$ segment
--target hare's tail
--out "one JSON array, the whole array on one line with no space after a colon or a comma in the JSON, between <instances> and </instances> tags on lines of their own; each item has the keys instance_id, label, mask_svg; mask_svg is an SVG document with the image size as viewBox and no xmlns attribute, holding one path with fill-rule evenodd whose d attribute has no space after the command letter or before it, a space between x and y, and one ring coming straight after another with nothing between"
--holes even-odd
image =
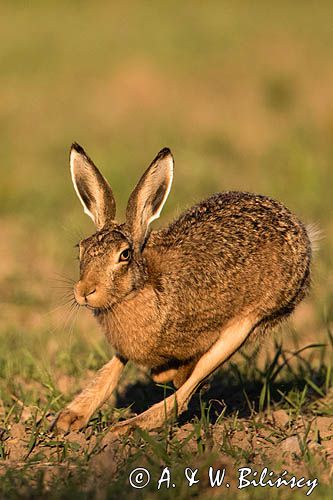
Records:
<instances>
[{"instance_id":1,"label":"hare's tail","mask_svg":"<svg viewBox=\"0 0 333 500\"><path fill-rule=\"evenodd\" d=\"M312 251L316 251L319 249L320 243L320 242L324 237L323 231L320 228L316 223L312 223L306 226L306 231L310 241Z\"/></svg>"}]
</instances>

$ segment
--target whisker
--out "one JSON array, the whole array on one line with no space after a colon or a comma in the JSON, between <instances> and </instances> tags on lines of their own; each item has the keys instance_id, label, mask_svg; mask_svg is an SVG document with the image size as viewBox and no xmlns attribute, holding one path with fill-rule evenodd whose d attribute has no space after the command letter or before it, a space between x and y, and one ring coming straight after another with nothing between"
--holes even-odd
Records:
<instances>
[{"instance_id":1,"label":"whisker","mask_svg":"<svg viewBox=\"0 0 333 500\"><path fill-rule=\"evenodd\" d=\"M68 316L71 316L71 311L73 307L73 304L75 301L74 297L65 303L55 308L51 311L49 311L49 315L57 311L62 310L63 310L63 313L60 318L57 318L57 321L54 321L54 326L50 329L50 333L53 334L61 329L65 328L68 321ZM66 308L68 313L67 314L65 318L65 316Z\"/></svg>"},{"instance_id":2,"label":"whisker","mask_svg":"<svg viewBox=\"0 0 333 500\"><path fill-rule=\"evenodd\" d=\"M74 315L76 311L77 313L80 307L75 301L69 306L69 313L67 317L64 322L63 326L63 330L67 330L68 329L68 325L70 325Z\"/></svg>"},{"instance_id":3,"label":"whisker","mask_svg":"<svg viewBox=\"0 0 333 500\"><path fill-rule=\"evenodd\" d=\"M75 282L76 281L72 278L68 276L64 275L60 273L54 273L56 277L51 278L55 281L58 281L67 283L71 283L74 284Z\"/></svg>"},{"instance_id":4,"label":"whisker","mask_svg":"<svg viewBox=\"0 0 333 500\"><path fill-rule=\"evenodd\" d=\"M58 289L56 288L61 289L67 289L72 290L73 287L72 284L67 283L63 282L64 283L59 282L59 284L51 285L50 286L51 288Z\"/></svg>"},{"instance_id":5,"label":"whisker","mask_svg":"<svg viewBox=\"0 0 333 500\"><path fill-rule=\"evenodd\" d=\"M60 309L64 308L69 305L71 305L73 301L75 301L74 297L72 296L70 297L68 297L64 302L59 304L59 305L52 309L51 309L44 314L46 315L50 315L59 310Z\"/></svg>"},{"instance_id":6,"label":"whisker","mask_svg":"<svg viewBox=\"0 0 333 500\"><path fill-rule=\"evenodd\" d=\"M73 287L57 286L55 287L50 287L51 290L54 290L55 293L57 293L57 295L61 295L57 298L68 297L73 296Z\"/></svg>"},{"instance_id":7,"label":"whisker","mask_svg":"<svg viewBox=\"0 0 333 500\"><path fill-rule=\"evenodd\" d=\"M80 310L80 306L76 304L74 305L78 306L74 308L74 315L73 313L72 318L73 318L70 325L69 326L69 337L71 337L73 333L75 324Z\"/></svg>"},{"instance_id":8,"label":"whisker","mask_svg":"<svg viewBox=\"0 0 333 500\"><path fill-rule=\"evenodd\" d=\"M67 283L59 283L51 285L50 286L51 289L68 290L73 290L73 284Z\"/></svg>"}]
</instances>

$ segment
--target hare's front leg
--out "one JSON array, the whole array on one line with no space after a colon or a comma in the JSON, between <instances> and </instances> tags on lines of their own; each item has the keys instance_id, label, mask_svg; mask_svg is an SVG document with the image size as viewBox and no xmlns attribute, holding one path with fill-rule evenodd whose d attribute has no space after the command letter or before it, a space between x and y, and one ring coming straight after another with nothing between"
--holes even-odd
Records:
<instances>
[{"instance_id":1,"label":"hare's front leg","mask_svg":"<svg viewBox=\"0 0 333 500\"><path fill-rule=\"evenodd\" d=\"M199 360L196 364L193 371L187 380L175 393L175 394L156 404L146 411L136 417L124 421L117 424L112 428L112 432L118 433L122 433L132 428L141 427L141 428L150 429L161 427L164 423L166 419L179 415L187 409L187 405L191 396L200 383L233 354L244 342L257 322L252 318L245 318L237 321L222 331L220 337L215 343Z\"/></svg>"},{"instance_id":2,"label":"hare's front leg","mask_svg":"<svg viewBox=\"0 0 333 500\"><path fill-rule=\"evenodd\" d=\"M86 425L93 414L107 399L109 399L118 382L124 367L127 362L116 355L100 369L95 377L89 385L66 407L59 413L53 425L60 431L78 430Z\"/></svg>"}]
</instances>

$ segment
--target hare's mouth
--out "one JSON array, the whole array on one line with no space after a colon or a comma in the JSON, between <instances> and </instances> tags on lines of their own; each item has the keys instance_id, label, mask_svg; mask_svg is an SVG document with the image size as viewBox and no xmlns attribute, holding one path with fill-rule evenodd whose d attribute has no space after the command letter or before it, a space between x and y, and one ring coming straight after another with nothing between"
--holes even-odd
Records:
<instances>
[{"instance_id":1,"label":"hare's mouth","mask_svg":"<svg viewBox=\"0 0 333 500\"><path fill-rule=\"evenodd\" d=\"M97 309L97 307L95 307L89 304L84 304L83 307L87 307L86 308L93 311Z\"/></svg>"},{"instance_id":2,"label":"hare's mouth","mask_svg":"<svg viewBox=\"0 0 333 500\"><path fill-rule=\"evenodd\" d=\"M74 296L77 303L80 306L86 307L93 310L97 308L103 308L108 306L108 299L107 294L103 286L90 281L81 279L74 286Z\"/></svg>"},{"instance_id":3,"label":"hare's mouth","mask_svg":"<svg viewBox=\"0 0 333 500\"><path fill-rule=\"evenodd\" d=\"M88 305L87 307L88 309L98 313L99 314L103 312L111 311L112 307L111 305L99 306L93 307L95 306Z\"/></svg>"},{"instance_id":4,"label":"hare's mouth","mask_svg":"<svg viewBox=\"0 0 333 500\"><path fill-rule=\"evenodd\" d=\"M92 312L96 315L99 315L103 313L105 313L111 310L112 309L112 305L102 305L94 306L88 303L87 303L80 306L86 308L89 310L94 311Z\"/></svg>"}]
</instances>

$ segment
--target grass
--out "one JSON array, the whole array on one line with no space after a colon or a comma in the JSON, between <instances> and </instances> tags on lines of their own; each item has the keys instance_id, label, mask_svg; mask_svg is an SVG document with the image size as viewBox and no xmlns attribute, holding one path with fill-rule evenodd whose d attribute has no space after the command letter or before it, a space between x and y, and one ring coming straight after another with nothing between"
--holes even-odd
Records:
<instances>
[{"instance_id":1,"label":"grass","mask_svg":"<svg viewBox=\"0 0 333 500\"><path fill-rule=\"evenodd\" d=\"M0 125L1 174L0 191L0 278L1 288L0 341L0 495L4 498L103 498L125 497L165 498L212 497L206 474L209 466L226 467L233 488L215 491L216 498L236 493L241 498L259 498L268 492L263 487L235 491L237 468L248 464L260 471L266 465L276 472L286 467L290 473L321 478L312 497L330 498L333 437L327 423L333 412L332 383L333 265L332 171L333 135L332 79L333 34L329 21L333 11L330 3L251 2L192 2L191 7L177 2L73 2L3 2L1 7L0 60L1 82ZM278 198L308 223L317 222L324 235L315 258L312 295L274 338L267 339L259 352L239 354L195 395L187 413L175 423L167 423L159 433L137 432L112 447L112 452L102 455L101 448L111 422L144 409L174 389L156 386L139 370L129 365L113 400L96 414L84 433L58 437L49 432L50 420L110 356L112 351L87 312L74 313L65 305L69 279L75 279L77 268L75 243L93 230L74 195L68 171L68 149L73 140L81 142L112 183L120 220L129 194L146 165L165 144L172 148L176 161L175 183L160 224L166 224L186 207L213 192L231 189L254 191ZM142 491L131 488L127 480L131 469L146 465L154 481ZM176 487L157 490L156 480L164 466L170 466ZM184 467L198 468L202 479L190 489L184 477ZM298 498L304 490L270 489L270 495ZM102 470L98 456L108 464L107 474L93 472Z\"/></svg>"},{"instance_id":2,"label":"grass","mask_svg":"<svg viewBox=\"0 0 333 500\"><path fill-rule=\"evenodd\" d=\"M331 345L311 345L308 349L287 351L279 344L275 346L275 355L262 361L260 353L243 353L246 362L234 364L220 370L206 387L195 395L186 414L181 417L178 423L168 423L158 432L150 433L140 430L127 436L99 458L105 444L110 423L129 413L125 405L129 394L133 397L133 387L126 385L118 392L115 404L124 410L119 413L106 406L92 420L84 432L65 435L54 435L49 429L51 417L70 397L64 398L53 380L33 365L23 376L19 366L25 364L26 352L15 351L11 346L11 351L18 364L7 368L3 378L9 389L8 380L21 377L22 392L13 387L8 401L4 400L4 409L0 451L3 461L1 492L5 498L16 498L26 494L26 488L39 495L43 491L56 496L74 494L86 499L97 494L95 481L91 478L91 465L97 475L100 492L111 499L118 492L130 497L139 493L128 485L129 472L138 467L146 467L154 480L144 491L145 495L154 495L163 467L169 467L180 498L188 498L188 484L184 478L184 467L196 468L202 480L190 490L195 496L208 494L207 474L210 466L215 470L226 468L232 485L237 485L237 471L239 467L249 466L260 472L265 466L276 472L286 470L297 477L321 478L321 495L328 495L325 486L330 468L330 462L325 452L333 437L333 431L324 417L332 417L333 407L331 366L333 359ZM160 398L169 391L167 386L156 386L144 380L147 392ZM140 382L133 385L137 396L135 411L143 411L137 402L142 400ZM38 394L25 390L27 379L38 387ZM172 490L160 488L158 495L164 498L171 498ZM65 361L59 368L63 375L69 367ZM81 373L76 373L73 380L78 380ZM277 417L282 413L283 419L281 423ZM243 498L252 498L253 492ZM104 474L110 472L106 482Z\"/></svg>"}]
</instances>

